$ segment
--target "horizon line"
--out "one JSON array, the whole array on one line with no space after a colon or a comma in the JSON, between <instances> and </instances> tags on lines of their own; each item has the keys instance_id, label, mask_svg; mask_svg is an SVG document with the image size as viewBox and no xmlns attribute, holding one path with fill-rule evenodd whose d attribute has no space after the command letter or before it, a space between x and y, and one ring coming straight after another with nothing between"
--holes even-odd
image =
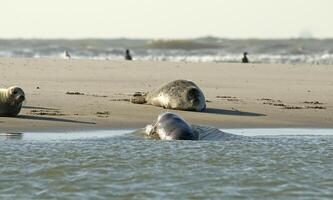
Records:
<instances>
[{"instance_id":1,"label":"horizon line","mask_svg":"<svg viewBox=\"0 0 333 200\"><path fill-rule=\"evenodd\" d=\"M204 35L206 36L190 37L128 37L124 36L114 37L0 37L0 40L114 40L118 39L131 40L191 40L203 38L214 38L228 40L286 40L299 39L328 40L333 39L333 37L222 37L210 35Z\"/></svg>"}]
</instances>

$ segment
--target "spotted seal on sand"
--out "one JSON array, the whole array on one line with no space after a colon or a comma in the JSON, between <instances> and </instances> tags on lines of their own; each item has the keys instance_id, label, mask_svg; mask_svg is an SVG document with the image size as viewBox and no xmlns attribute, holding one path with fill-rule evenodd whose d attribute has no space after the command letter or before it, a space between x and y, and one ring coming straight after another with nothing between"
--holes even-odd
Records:
<instances>
[{"instance_id":1,"label":"spotted seal on sand","mask_svg":"<svg viewBox=\"0 0 333 200\"><path fill-rule=\"evenodd\" d=\"M199 87L193 82L188 80L176 80L162 86L154 91L146 93L136 93L131 100L132 103L143 104L148 104L162 107L168 109L182 110L193 111L203 111L206 107L205 97L203 93Z\"/></svg>"},{"instance_id":2,"label":"spotted seal on sand","mask_svg":"<svg viewBox=\"0 0 333 200\"><path fill-rule=\"evenodd\" d=\"M0 88L0 116L7 116L12 117L17 116L21 109L23 101L25 100L25 95L24 91L20 88L16 86L11 86L13 87L5 88Z\"/></svg>"}]
</instances>

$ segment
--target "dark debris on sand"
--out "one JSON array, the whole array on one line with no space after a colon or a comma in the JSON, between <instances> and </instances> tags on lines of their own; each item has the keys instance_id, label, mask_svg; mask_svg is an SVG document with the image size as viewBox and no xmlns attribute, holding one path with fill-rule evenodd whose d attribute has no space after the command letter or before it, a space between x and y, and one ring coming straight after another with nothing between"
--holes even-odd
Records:
<instances>
[{"instance_id":1,"label":"dark debris on sand","mask_svg":"<svg viewBox=\"0 0 333 200\"><path fill-rule=\"evenodd\" d=\"M76 92L66 92L66 95L84 95L84 93Z\"/></svg>"}]
</instances>

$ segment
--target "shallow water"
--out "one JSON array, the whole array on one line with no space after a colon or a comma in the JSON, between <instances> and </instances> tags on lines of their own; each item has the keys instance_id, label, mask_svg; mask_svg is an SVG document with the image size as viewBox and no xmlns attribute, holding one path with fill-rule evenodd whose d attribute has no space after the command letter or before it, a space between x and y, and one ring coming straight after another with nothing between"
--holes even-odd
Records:
<instances>
[{"instance_id":1,"label":"shallow water","mask_svg":"<svg viewBox=\"0 0 333 200\"><path fill-rule=\"evenodd\" d=\"M28 133L0 136L0 199L108 199L113 198L132 199L194 199L296 199L330 199L333 195L333 129L230 129L225 132L250 136L235 140L199 141L165 141L147 140L127 134L132 131L126 130L102 131L79 133Z\"/></svg>"}]
</instances>

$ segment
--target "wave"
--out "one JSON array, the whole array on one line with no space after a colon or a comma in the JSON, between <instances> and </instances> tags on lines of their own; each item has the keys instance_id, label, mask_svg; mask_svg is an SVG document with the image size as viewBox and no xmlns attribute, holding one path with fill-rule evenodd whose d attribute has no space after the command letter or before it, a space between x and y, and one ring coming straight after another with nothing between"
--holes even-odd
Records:
<instances>
[{"instance_id":1,"label":"wave","mask_svg":"<svg viewBox=\"0 0 333 200\"><path fill-rule=\"evenodd\" d=\"M316 39L258 40L253 39L245 40L233 40L211 37L200 38L183 40L159 40L137 39L94 39L72 40L19 40L15 39L7 40L0 40L0 57L37 58L59 58L65 50L70 52L72 58L79 59L102 59L119 60L124 59L124 55L125 49L130 49L132 55L135 60L181 61L198 62L240 62L243 51L249 52L249 58L251 62L258 63L288 63L329 64L333 64L333 39L320 40Z\"/></svg>"},{"instance_id":2,"label":"wave","mask_svg":"<svg viewBox=\"0 0 333 200\"><path fill-rule=\"evenodd\" d=\"M187 50L196 49L210 49L219 48L223 47L217 44L207 43L201 42L194 40L152 40L154 41L149 41L145 47L146 48L166 49L183 49Z\"/></svg>"}]
</instances>

